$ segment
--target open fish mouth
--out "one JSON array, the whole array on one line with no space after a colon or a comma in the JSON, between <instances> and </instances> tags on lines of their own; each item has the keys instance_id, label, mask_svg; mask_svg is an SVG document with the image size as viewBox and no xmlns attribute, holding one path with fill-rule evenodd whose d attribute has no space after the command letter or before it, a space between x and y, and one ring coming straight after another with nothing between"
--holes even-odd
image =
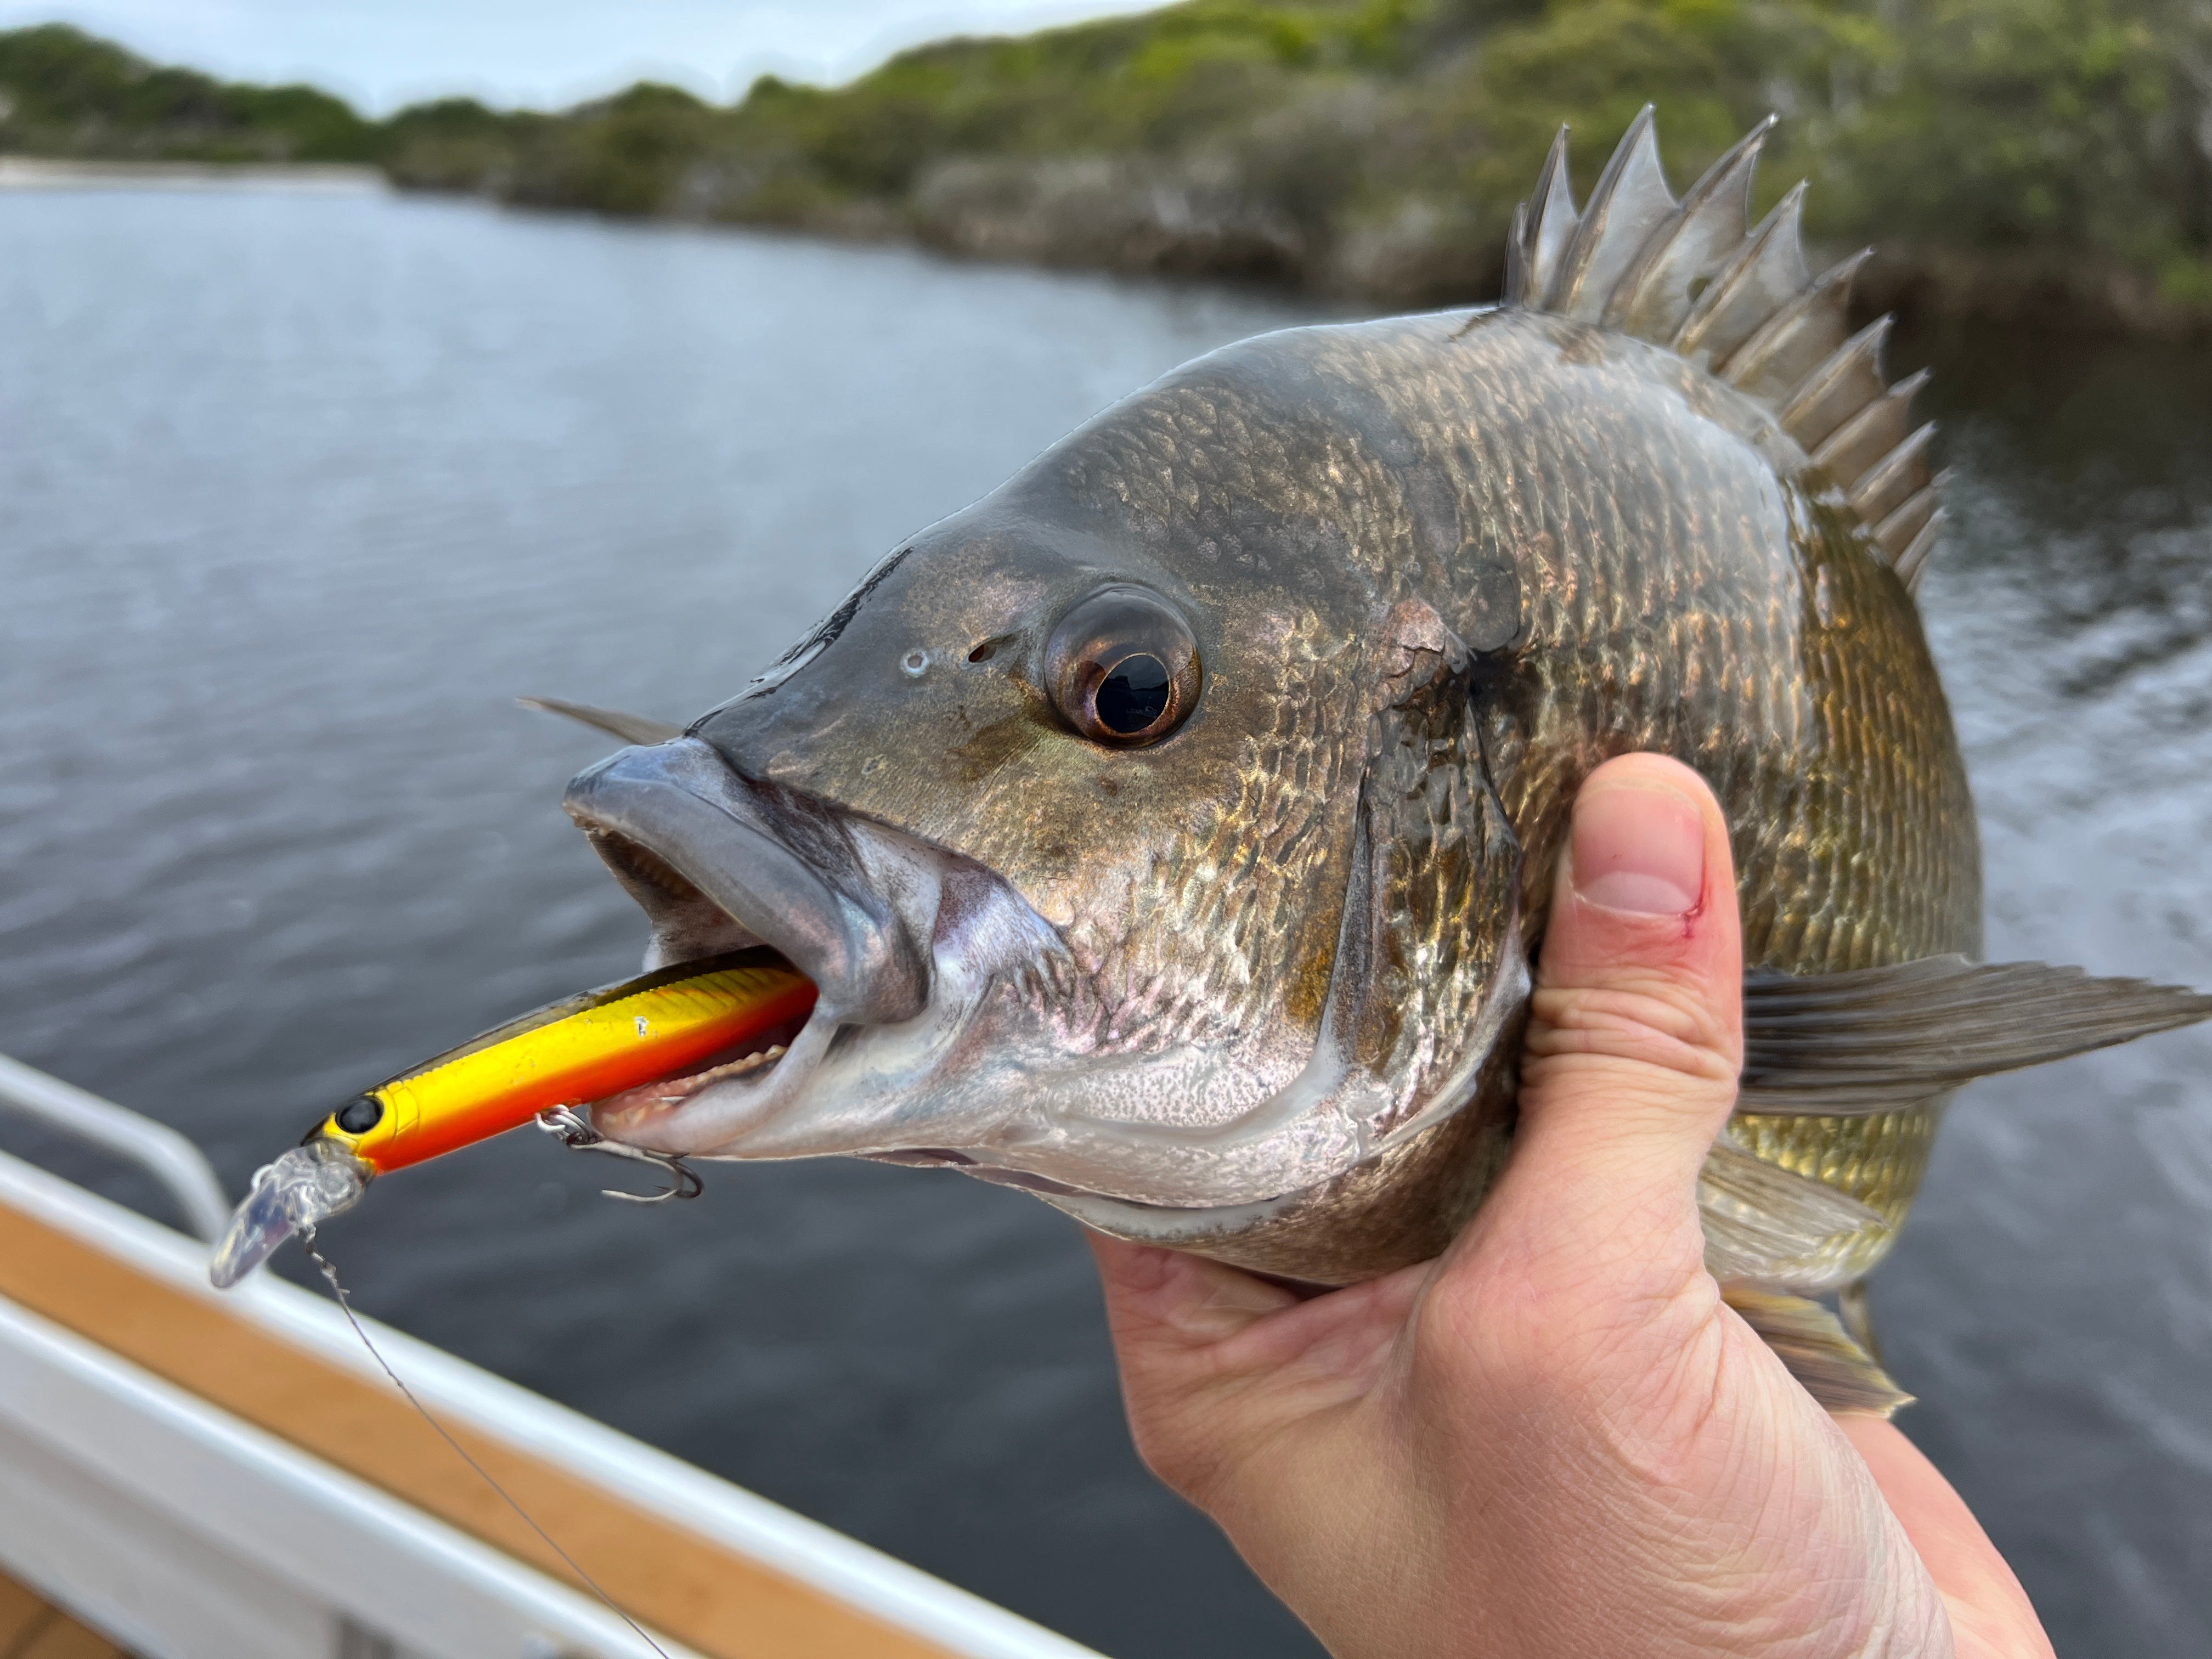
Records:
<instances>
[{"instance_id":1,"label":"open fish mouth","mask_svg":"<svg viewBox=\"0 0 2212 1659\"><path fill-rule=\"evenodd\" d=\"M934 1066L961 1036L991 981L1004 969L1061 951L1058 936L1003 880L971 861L801 793L741 775L703 741L687 738L617 752L574 780L563 805L654 927L648 967L669 966L757 945L775 949L816 984L818 1000L802 1023L767 1034L748 1052L594 1103L592 1116L601 1133L663 1152L749 1158L900 1152L899 1128L880 1109ZM842 1087L814 1090L836 1050ZM941 1145L942 1123L926 1137Z\"/></svg>"},{"instance_id":2,"label":"open fish mouth","mask_svg":"<svg viewBox=\"0 0 2212 1659\"><path fill-rule=\"evenodd\" d=\"M1431 1100L1407 1101L1396 1080L1363 1070L1340 1034L1351 1027L1337 1004L1363 990L1364 978L1335 971L1320 1033L1271 1033L1256 1061L1190 1041L1160 1055L1101 1041L1094 991L1064 941L1005 878L969 858L799 791L741 774L707 742L691 737L622 750L576 778L564 805L653 925L653 968L765 945L816 984L814 1010L779 1042L595 1103L591 1120L604 1136L653 1152L746 1159L840 1156L954 1167L975 1178L1019 1187L1092 1219L1080 1204L1210 1212L1276 1201L1337 1176L1458 1107L1527 985L1517 951L1500 958L1460 1056ZM1225 1078L1225 1105L1206 1124L1137 1123L1091 1109L1109 1074L1136 1072L1193 1098ZM1346 914L1365 915L1364 862L1357 859Z\"/></svg>"}]
</instances>

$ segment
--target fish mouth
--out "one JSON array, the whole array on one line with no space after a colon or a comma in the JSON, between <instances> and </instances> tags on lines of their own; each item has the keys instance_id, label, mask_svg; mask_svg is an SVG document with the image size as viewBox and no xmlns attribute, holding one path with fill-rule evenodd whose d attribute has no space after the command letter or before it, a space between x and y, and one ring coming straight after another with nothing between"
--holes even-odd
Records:
<instances>
[{"instance_id":1,"label":"fish mouth","mask_svg":"<svg viewBox=\"0 0 2212 1659\"><path fill-rule=\"evenodd\" d=\"M1210 1229L1292 1200L1457 1109L1528 983L1509 917L1506 945L1457 1064L1411 1112L1395 1079L1366 1071L1345 1040L1366 982L1358 951L1340 945L1319 1032L1286 1039L1235 1113L1212 1125L1134 1124L1091 1111L1097 1085L1096 989L1060 935L1001 876L963 855L802 792L747 775L698 738L619 750L574 781L564 805L654 926L648 967L672 966L753 945L775 949L817 986L814 1010L784 1039L592 1103L592 1124L608 1139L659 1153L750 1160L841 1156L942 1167L1027 1191L1109 1231ZM1204 1086L1216 1056L1196 1046L1179 1072L1130 1054L1117 1060ZM1364 856L1356 848L1344 925L1350 938L1367 912Z\"/></svg>"},{"instance_id":2,"label":"fish mouth","mask_svg":"<svg viewBox=\"0 0 2212 1659\"><path fill-rule=\"evenodd\" d=\"M758 944L778 951L817 986L817 1004L801 1024L763 1036L750 1050L592 1104L593 1126L611 1139L665 1153L752 1158L898 1151L896 1126L824 1108L811 1089L836 1051L849 1073L859 1034L884 1037L866 1065L872 1074L924 1070L960 1035L989 980L1006 968L1062 950L1057 934L999 878L969 860L801 793L742 775L702 740L688 738L619 751L575 778L563 806L654 927L647 967L672 966ZM810 1102L804 1122L793 1122L802 1097Z\"/></svg>"},{"instance_id":3,"label":"fish mouth","mask_svg":"<svg viewBox=\"0 0 2212 1659\"><path fill-rule=\"evenodd\" d=\"M750 1079L764 1084L764 1075L785 1060L811 1019L811 1014L764 1030L696 1067L592 1102L593 1116L604 1124L623 1121L643 1122L675 1109L710 1087L738 1079Z\"/></svg>"}]
</instances>

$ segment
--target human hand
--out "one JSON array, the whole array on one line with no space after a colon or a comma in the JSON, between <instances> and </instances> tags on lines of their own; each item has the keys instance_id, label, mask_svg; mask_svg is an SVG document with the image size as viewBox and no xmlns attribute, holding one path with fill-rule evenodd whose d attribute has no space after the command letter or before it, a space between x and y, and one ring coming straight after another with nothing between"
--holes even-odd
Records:
<instances>
[{"instance_id":1,"label":"human hand","mask_svg":"<svg viewBox=\"0 0 2212 1659\"><path fill-rule=\"evenodd\" d=\"M2019 1584L1951 1487L1890 1423L1830 1419L1732 1310L1705 1269L1694 1192L1699 1164L1731 1110L1741 1058L1741 944L1730 849L1717 804L1687 767L1643 754L1601 766L1581 790L1541 956L1510 1166L1472 1224L1439 1261L1310 1299L1198 1257L1094 1238L1137 1447L1157 1474L1218 1522L1257 1572L1340 1659L1665 1659L1721 1654L1772 1659L2046 1659L2051 1650Z\"/></svg>"}]
</instances>

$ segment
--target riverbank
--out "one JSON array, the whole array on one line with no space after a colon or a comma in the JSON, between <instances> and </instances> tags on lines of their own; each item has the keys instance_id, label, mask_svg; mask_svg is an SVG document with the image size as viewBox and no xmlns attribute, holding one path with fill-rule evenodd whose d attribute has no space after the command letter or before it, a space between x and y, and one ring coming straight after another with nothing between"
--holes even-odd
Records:
<instances>
[{"instance_id":1,"label":"riverbank","mask_svg":"<svg viewBox=\"0 0 2212 1659\"><path fill-rule=\"evenodd\" d=\"M228 164L172 161L124 161L63 160L0 155L0 191L64 191L111 190L181 191L242 189L350 194L377 194L393 188L386 173L373 166L322 163Z\"/></svg>"},{"instance_id":2,"label":"riverbank","mask_svg":"<svg viewBox=\"0 0 2212 1659\"><path fill-rule=\"evenodd\" d=\"M1585 190L1636 109L1652 100L1678 188L1771 109L1784 117L1762 172L1760 210L1807 177L1808 235L1835 252L1878 244L1867 296L1915 313L2170 336L2212 333L2212 11L2191 0L1190 0L1152 12L1005 39L948 40L901 54L844 87L821 89L763 77L728 106L653 83L552 114L441 100L372 123L313 88L242 88L150 65L59 26L0 35L0 151L82 157L373 163L404 188L471 193L515 206L775 227L843 238L909 241L973 258L1253 280L1376 307L1473 301L1498 292L1506 227L1562 119L1573 126L1576 176Z\"/></svg>"}]
</instances>

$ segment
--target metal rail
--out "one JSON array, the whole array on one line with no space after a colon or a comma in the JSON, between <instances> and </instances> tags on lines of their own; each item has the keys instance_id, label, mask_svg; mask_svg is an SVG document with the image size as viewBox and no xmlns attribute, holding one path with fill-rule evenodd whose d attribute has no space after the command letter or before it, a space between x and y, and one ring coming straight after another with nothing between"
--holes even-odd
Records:
<instances>
[{"instance_id":1,"label":"metal rail","mask_svg":"<svg viewBox=\"0 0 2212 1659\"><path fill-rule=\"evenodd\" d=\"M185 1216L191 1231L210 1243L220 1238L228 1224L232 1206L212 1166L191 1140L165 1125L4 1055L0 1055L0 1107L14 1109L56 1131L105 1151L146 1173L166 1190Z\"/></svg>"}]
</instances>

